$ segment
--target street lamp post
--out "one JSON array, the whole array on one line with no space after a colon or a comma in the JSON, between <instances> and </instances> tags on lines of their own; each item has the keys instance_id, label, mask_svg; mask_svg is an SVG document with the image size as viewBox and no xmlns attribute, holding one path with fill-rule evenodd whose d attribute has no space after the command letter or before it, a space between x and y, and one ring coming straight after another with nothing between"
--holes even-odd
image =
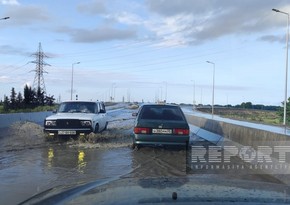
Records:
<instances>
[{"instance_id":1,"label":"street lamp post","mask_svg":"<svg viewBox=\"0 0 290 205\"><path fill-rule=\"evenodd\" d=\"M165 97L164 98L166 104L167 102L167 81L164 81L165 85Z\"/></svg>"},{"instance_id":2,"label":"street lamp post","mask_svg":"<svg viewBox=\"0 0 290 205\"><path fill-rule=\"evenodd\" d=\"M116 87L116 83L112 83L111 88L111 101L114 102L115 102L115 97Z\"/></svg>"},{"instance_id":3,"label":"street lamp post","mask_svg":"<svg viewBox=\"0 0 290 205\"><path fill-rule=\"evenodd\" d=\"M72 70L71 83L71 99L72 101L73 91L73 81L74 67L75 64L80 64L80 62L75 62L77 63L72 63Z\"/></svg>"},{"instance_id":4,"label":"street lamp post","mask_svg":"<svg viewBox=\"0 0 290 205\"><path fill-rule=\"evenodd\" d=\"M214 115L214 98L215 84L215 63L209 61L205 61L208 63L213 65L213 78L212 93L212 119Z\"/></svg>"},{"instance_id":5,"label":"street lamp post","mask_svg":"<svg viewBox=\"0 0 290 205\"><path fill-rule=\"evenodd\" d=\"M195 97L195 80L191 80L193 83L193 109L195 109L195 102L196 104Z\"/></svg>"},{"instance_id":6,"label":"street lamp post","mask_svg":"<svg viewBox=\"0 0 290 205\"><path fill-rule=\"evenodd\" d=\"M285 87L284 104L284 111L283 120L283 124L286 128L286 115L287 99L287 89L288 73L288 48L289 32L289 13L281 11L277 9L272 9L272 11L273 11L287 15L287 23L286 40L286 66L285 83Z\"/></svg>"}]
</instances>

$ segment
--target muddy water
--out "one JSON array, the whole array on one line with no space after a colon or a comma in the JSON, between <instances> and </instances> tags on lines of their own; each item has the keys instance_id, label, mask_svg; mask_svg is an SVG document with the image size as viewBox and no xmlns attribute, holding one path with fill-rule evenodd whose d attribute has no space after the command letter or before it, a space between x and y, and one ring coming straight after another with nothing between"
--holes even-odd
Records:
<instances>
[{"instance_id":1,"label":"muddy water","mask_svg":"<svg viewBox=\"0 0 290 205\"><path fill-rule=\"evenodd\" d=\"M182 176L186 175L186 151L182 148L150 147L145 147L138 150L133 150L130 148L131 142L131 136L134 119L130 116L134 111L126 109L108 113L111 116L108 131L101 134L93 135L86 139L81 141L67 140L64 141L46 142L43 137L42 126L31 123L16 123L9 128L0 132L0 198L1 204L16 204L36 194L57 186L64 185L68 185L89 182L94 180L119 176L122 177L145 178L149 177ZM204 144L208 143L200 139L194 143ZM214 176L209 176L205 175L201 177L225 177L220 175Z\"/></svg>"},{"instance_id":2,"label":"muddy water","mask_svg":"<svg viewBox=\"0 0 290 205\"><path fill-rule=\"evenodd\" d=\"M0 198L1 204L16 204L36 194L60 185L66 185L82 183L104 178L108 178L116 176L131 177L139 177L143 178L155 176L174 176L185 175L185 151L181 149L173 150L169 150L165 148L145 148L138 150L132 150L130 146L132 130L134 120L131 116L133 111L129 110L121 110L110 113L111 119L108 127L108 131L92 136L84 141L75 141L70 139L52 142L45 141L43 137L43 128L39 125L32 123L18 123L14 124L8 129L2 129L0 133Z\"/></svg>"}]
</instances>

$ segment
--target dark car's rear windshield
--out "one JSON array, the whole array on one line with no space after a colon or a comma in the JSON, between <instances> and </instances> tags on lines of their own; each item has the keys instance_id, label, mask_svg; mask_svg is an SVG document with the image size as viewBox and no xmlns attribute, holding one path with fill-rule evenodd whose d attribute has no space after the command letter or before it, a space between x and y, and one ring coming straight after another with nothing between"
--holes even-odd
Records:
<instances>
[{"instance_id":1,"label":"dark car's rear windshield","mask_svg":"<svg viewBox=\"0 0 290 205\"><path fill-rule=\"evenodd\" d=\"M163 106L160 105L156 106L145 106L141 109L140 114L140 119L153 120L164 120L181 121L185 121L184 116L180 108L179 107L171 106Z\"/></svg>"}]
</instances>

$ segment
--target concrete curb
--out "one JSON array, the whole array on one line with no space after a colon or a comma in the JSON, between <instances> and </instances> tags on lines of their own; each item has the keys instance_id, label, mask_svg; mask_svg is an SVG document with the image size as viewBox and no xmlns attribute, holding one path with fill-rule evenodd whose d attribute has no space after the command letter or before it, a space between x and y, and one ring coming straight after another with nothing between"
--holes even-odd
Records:
<instances>
[{"instance_id":1,"label":"concrete curb","mask_svg":"<svg viewBox=\"0 0 290 205\"><path fill-rule=\"evenodd\" d=\"M23 122L27 121L32 122L39 124L43 124L44 119L49 116L53 114L51 111L47 111L45 112L41 112L23 113L18 113L4 114L0 114L0 128L4 128L8 127L12 124L16 122Z\"/></svg>"}]
</instances>

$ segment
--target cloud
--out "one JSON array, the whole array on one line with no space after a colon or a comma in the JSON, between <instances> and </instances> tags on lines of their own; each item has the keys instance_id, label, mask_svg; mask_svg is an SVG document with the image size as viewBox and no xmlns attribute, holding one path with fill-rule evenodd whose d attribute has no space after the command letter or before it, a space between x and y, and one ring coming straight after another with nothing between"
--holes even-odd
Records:
<instances>
[{"instance_id":1,"label":"cloud","mask_svg":"<svg viewBox=\"0 0 290 205\"><path fill-rule=\"evenodd\" d=\"M211 9L214 5L214 4L209 1L199 0L192 1L188 0L171 1L171 0L166 1L162 0L147 0L146 3L149 9L154 12L163 16L171 16L181 14L190 14L188 13L202 14ZM216 1L211 1L211 2L215 2Z\"/></svg>"},{"instance_id":2,"label":"cloud","mask_svg":"<svg viewBox=\"0 0 290 205\"><path fill-rule=\"evenodd\" d=\"M104 17L107 19L115 21L119 23L125 24L128 25L141 25L145 22L144 21L141 17L136 14L128 12L123 11L121 12L110 14L108 14Z\"/></svg>"},{"instance_id":3,"label":"cloud","mask_svg":"<svg viewBox=\"0 0 290 205\"><path fill-rule=\"evenodd\" d=\"M9 24L7 25L12 25L22 26L32 24L36 22L46 22L50 20L51 19L50 15L51 16L44 8L39 6L30 5L28 6L23 6L9 7L6 11L4 15L4 16L8 16L12 19L9 19Z\"/></svg>"},{"instance_id":4,"label":"cloud","mask_svg":"<svg viewBox=\"0 0 290 205\"><path fill-rule=\"evenodd\" d=\"M76 42L85 43L98 42L116 40L121 40L128 39L136 37L136 31L135 31L131 29L119 29L107 26L102 26L104 27L99 27L91 30L89 29L75 29L67 27L61 27L57 29L58 32L67 34L71 37L72 41Z\"/></svg>"},{"instance_id":5,"label":"cloud","mask_svg":"<svg viewBox=\"0 0 290 205\"><path fill-rule=\"evenodd\" d=\"M26 51L22 48L16 47L9 45L1 45L0 48L0 54L3 55L19 55L28 56L32 54Z\"/></svg>"},{"instance_id":6,"label":"cloud","mask_svg":"<svg viewBox=\"0 0 290 205\"><path fill-rule=\"evenodd\" d=\"M285 24L285 17L276 14L272 11L273 5L277 8L286 11L290 9L289 1L283 0L264 0L262 4L259 0L245 1L215 0L209 1L197 0L193 1L185 0L174 1L156 0L147 0L146 4L149 11L155 14L155 20L152 19L151 24L148 28L158 36L162 38L164 31L180 31L179 35L177 32L172 35L166 37L173 39L177 37L180 39L179 41L188 43L199 44L230 35L248 35L261 33Z\"/></svg>"},{"instance_id":7,"label":"cloud","mask_svg":"<svg viewBox=\"0 0 290 205\"><path fill-rule=\"evenodd\" d=\"M18 1L16 0L0 0L0 3L4 5L20 5Z\"/></svg>"},{"instance_id":8,"label":"cloud","mask_svg":"<svg viewBox=\"0 0 290 205\"><path fill-rule=\"evenodd\" d=\"M8 82L10 78L7 76L0 76L0 82L3 83Z\"/></svg>"},{"instance_id":9,"label":"cloud","mask_svg":"<svg viewBox=\"0 0 290 205\"><path fill-rule=\"evenodd\" d=\"M103 14L107 12L107 10L103 0L93 0L90 2L82 3L77 6L78 11L82 13L92 15Z\"/></svg>"},{"instance_id":10,"label":"cloud","mask_svg":"<svg viewBox=\"0 0 290 205\"><path fill-rule=\"evenodd\" d=\"M272 43L274 42L285 43L285 37L283 37L272 35L266 35L259 37L258 40L264 41Z\"/></svg>"}]
</instances>

